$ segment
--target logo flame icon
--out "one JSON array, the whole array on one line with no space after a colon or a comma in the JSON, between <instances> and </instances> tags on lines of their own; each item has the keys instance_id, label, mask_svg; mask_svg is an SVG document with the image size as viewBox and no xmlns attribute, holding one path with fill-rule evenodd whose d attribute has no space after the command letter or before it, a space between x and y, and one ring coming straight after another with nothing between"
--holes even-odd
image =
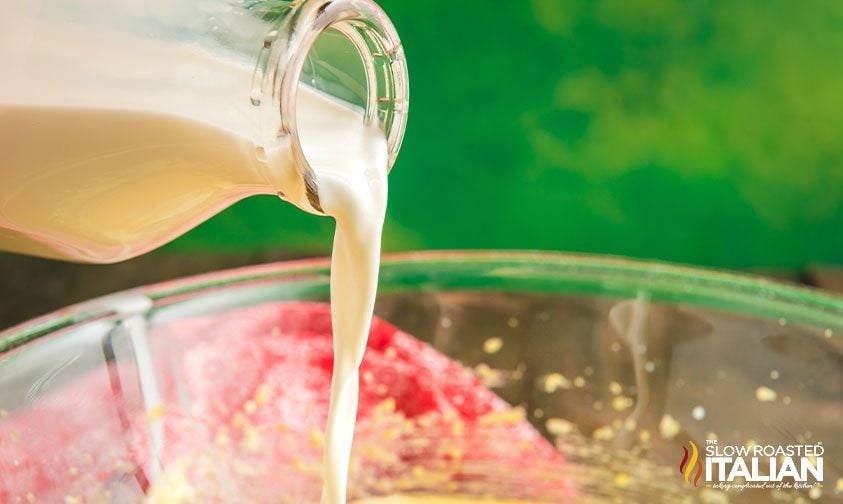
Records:
<instances>
[{"instance_id":1,"label":"logo flame icon","mask_svg":"<svg viewBox=\"0 0 843 504\"><path fill-rule=\"evenodd\" d=\"M693 441L689 441L691 448L691 453L684 445L683 447L684 455L679 466L680 474L683 474L686 482L691 483L690 478L696 467L696 473L693 479L693 485L696 487L701 476L702 472L702 463L698 464L699 454L697 447Z\"/></svg>"}]
</instances>

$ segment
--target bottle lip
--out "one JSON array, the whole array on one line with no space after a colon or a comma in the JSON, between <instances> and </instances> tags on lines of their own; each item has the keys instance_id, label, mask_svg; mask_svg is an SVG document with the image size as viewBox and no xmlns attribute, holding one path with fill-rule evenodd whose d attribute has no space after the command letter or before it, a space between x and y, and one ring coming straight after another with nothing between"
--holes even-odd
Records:
<instances>
[{"instance_id":1,"label":"bottle lip","mask_svg":"<svg viewBox=\"0 0 843 504\"><path fill-rule=\"evenodd\" d=\"M303 0L292 2L287 12L280 18L278 26L264 38L264 50L259 57L252 86L264 98L259 102L263 143L270 143L280 138L288 138L297 169L304 182L308 200L315 211L324 213L319 202L318 189L313 170L307 160L300 142L296 114L296 98L301 75L310 49L321 34L330 28L346 36L357 49L365 69L368 92L364 113L364 122L378 126L386 133L389 165L388 170L392 168L401 146L406 126L409 97L409 83L407 67L402 44L392 23L383 10L372 0Z\"/></svg>"}]
</instances>

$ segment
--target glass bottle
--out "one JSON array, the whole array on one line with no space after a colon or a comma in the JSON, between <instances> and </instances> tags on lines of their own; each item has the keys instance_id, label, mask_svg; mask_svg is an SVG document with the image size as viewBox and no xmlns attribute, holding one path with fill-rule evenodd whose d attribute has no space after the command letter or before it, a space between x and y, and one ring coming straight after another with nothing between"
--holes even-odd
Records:
<instances>
[{"instance_id":1,"label":"glass bottle","mask_svg":"<svg viewBox=\"0 0 843 504\"><path fill-rule=\"evenodd\" d=\"M322 214L317 186L303 145L302 117L317 125L334 117L312 118L324 103L355 113L352 119L380 129L386 137L391 168L403 139L408 101L407 68L399 38L386 14L371 0L14 0L0 19L0 185L0 250L85 262L115 262L139 255L170 241L240 199L257 194L276 194L309 212ZM307 134L319 136L319 127L308 127Z\"/></svg>"}]
</instances>

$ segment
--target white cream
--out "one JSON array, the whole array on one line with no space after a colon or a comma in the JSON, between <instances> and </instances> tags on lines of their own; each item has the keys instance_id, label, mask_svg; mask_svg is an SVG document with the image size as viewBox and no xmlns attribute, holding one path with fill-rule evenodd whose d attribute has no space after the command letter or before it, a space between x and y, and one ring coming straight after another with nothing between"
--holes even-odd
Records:
<instances>
[{"instance_id":1,"label":"white cream","mask_svg":"<svg viewBox=\"0 0 843 504\"><path fill-rule=\"evenodd\" d=\"M331 165L315 165L322 207L337 219L331 266L331 296L334 349L334 362L329 415L325 435L323 504L337 504L346 502L348 468L358 403L358 372L366 345L375 300L380 256L381 233L386 206L387 192L386 172L387 158L385 140L372 135L369 152L364 156L347 158L349 170L343 173L321 168Z\"/></svg>"},{"instance_id":2,"label":"white cream","mask_svg":"<svg viewBox=\"0 0 843 504\"><path fill-rule=\"evenodd\" d=\"M346 502L349 461L358 405L359 369L366 346L375 300L380 259L381 237L387 202L387 177L388 157L385 137L379 129L361 127L362 122L358 116L355 127L349 124L343 132L327 139L321 133L329 128L329 124L321 124L317 121L299 123L303 151L315 173L321 205L325 213L335 218L336 224L331 264L331 302L334 349L334 362L329 413L325 434L323 504L337 504ZM334 121L333 116L310 113L304 109L308 117ZM308 105L299 99L299 110Z\"/></svg>"},{"instance_id":3,"label":"white cream","mask_svg":"<svg viewBox=\"0 0 843 504\"><path fill-rule=\"evenodd\" d=\"M252 195L284 193L287 199L306 210L309 206L288 144L283 140L266 153L267 161L259 161L253 139L260 134L257 109L249 102L254 62L220 58L189 43L159 41L106 31L96 27L42 20L33 30L22 61L17 47L0 45L0 63L15 69L0 79L0 249L85 262L107 263L129 259L167 243L238 200ZM372 134L363 126L359 113L308 88L301 87L298 97L298 125L311 152L318 153L318 163L345 162L346 146ZM14 22L0 19L0 32Z\"/></svg>"}]
</instances>

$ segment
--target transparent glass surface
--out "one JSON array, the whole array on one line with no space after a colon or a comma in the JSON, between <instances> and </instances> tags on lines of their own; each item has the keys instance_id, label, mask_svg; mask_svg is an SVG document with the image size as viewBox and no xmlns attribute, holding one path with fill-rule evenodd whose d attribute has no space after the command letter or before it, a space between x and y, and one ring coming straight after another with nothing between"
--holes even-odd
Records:
<instances>
[{"instance_id":1,"label":"transparent glass surface","mask_svg":"<svg viewBox=\"0 0 843 504\"><path fill-rule=\"evenodd\" d=\"M358 424L352 475L352 499L395 494L471 495L541 502L836 502L842 498L843 451L843 300L819 292L752 277L618 259L525 253L442 253L387 256L382 267L376 315L461 363L526 418L564 457L559 465L517 456L522 447L507 445L506 421L470 423L466 432L426 430L422 421L397 439L387 434L407 423L388 402L377 407L387 412ZM134 503L144 498L150 480L188 471L166 457L173 446L205 443L211 452L226 456L200 460L206 474L217 474L216 484L194 491L185 502L224 502L230 494L261 502L318 502L320 453L317 431L303 437L285 428L262 432L256 447L247 432L261 411L260 392L223 435L203 431L201 398L184 364L198 348L232 348L214 373L247 381L250 359L263 359L267 347L243 350L237 331L220 332L213 317L239 314L247 322L254 307L294 301L328 301L329 263L320 260L255 266L156 285L74 306L0 333L0 501L27 502L29 490L21 487L22 478L62 480L61 495L32 491L33 498ZM692 441L701 453L716 440L717 445L822 445L822 488L718 490L713 483L684 477ZM482 443L490 458L446 466L406 455L413 446L436 446L458 437L465 450ZM179 440L153 426L164 415L182 424ZM156 469L149 460L158 436L162 439L164 467ZM152 377L138 374L148 360L153 361ZM275 458L261 459L252 449L273 451ZM373 377L390 387L389 375ZM307 419L306 401L296 413ZM144 412L150 401L164 407ZM118 460L104 472L100 462Z\"/></svg>"}]
</instances>

